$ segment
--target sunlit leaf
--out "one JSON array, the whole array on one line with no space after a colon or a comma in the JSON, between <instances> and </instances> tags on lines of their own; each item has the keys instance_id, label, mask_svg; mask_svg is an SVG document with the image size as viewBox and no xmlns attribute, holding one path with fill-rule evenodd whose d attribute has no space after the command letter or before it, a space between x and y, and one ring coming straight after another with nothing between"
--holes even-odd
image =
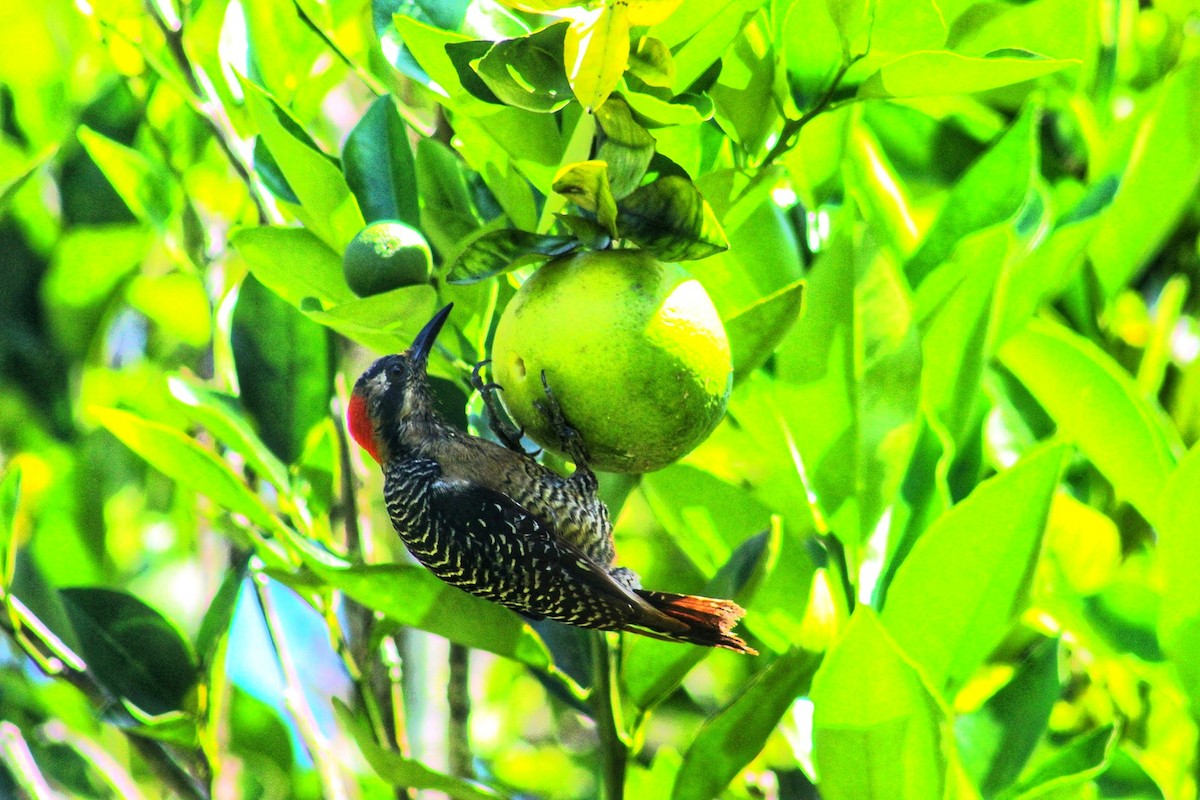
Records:
<instances>
[{"instance_id":1,"label":"sunlit leaf","mask_svg":"<svg viewBox=\"0 0 1200 800\"><path fill-rule=\"evenodd\" d=\"M597 9L581 12L571 23L563 46L568 78L577 100L590 112L601 106L615 88L628 64L630 48L630 24L627 3L604 4Z\"/></svg>"},{"instance_id":2,"label":"sunlit leaf","mask_svg":"<svg viewBox=\"0 0 1200 800\"><path fill-rule=\"evenodd\" d=\"M1171 475L1162 493L1158 546L1158 561L1163 574L1163 600L1158 621L1158 635L1164 649L1179 671L1184 688L1195 703L1200 696L1200 586L1194 578L1194 567L1200 554L1200 509L1193 500L1200 489L1200 448L1193 447Z\"/></svg>"},{"instance_id":3,"label":"sunlit leaf","mask_svg":"<svg viewBox=\"0 0 1200 800\"><path fill-rule=\"evenodd\" d=\"M421 188L421 231L445 259L454 257L459 243L479 227L480 223L468 193L463 165L445 145L432 139L421 139L416 149L416 171L418 184Z\"/></svg>"},{"instance_id":4,"label":"sunlit leaf","mask_svg":"<svg viewBox=\"0 0 1200 800\"><path fill-rule=\"evenodd\" d=\"M821 776L821 795L828 800L924 800L942 796L947 778L946 715L938 700L870 607L859 605L839 640L826 656L813 681L813 756Z\"/></svg>"},{"instance_id":5,"label":"sunlit leaf","mask_svg":"<svg viewBox=\"0 0 1200 800\"><path fill-rule=\"evenodd\" d=\"M1077 445L1099 470L1111 481L1118 495L1132 503L1148 520L1156 523L1161 512L1161 492L1176 462L1179 445L1173 430L1164 422L1161 410L1151 405L1137 389L1132 377L1095 345L1059 325L1035 321L1004 343L999 352L1000 361L1020 380L1056 423L1060 435Z\"/></svg>"},{"instance_id":6,"label":"sunlit leaf","mask_svg":"<svg viewBox=\"0 0 1200 800\"><path fill-rule=\"evenodd\" d=\"M354 296L344 280L340 255L307 229L269 226L240 229L232 238L233 246L245 261L256 278L278 295L298 308L306 298L316 298L325 303L336 303L351 300Z\"/></svg>"},{"instance_id":7,"label":"sunlit leaf","mask_svg":"<svg viewBox=\"0 0 1200 800\"><path fill-rule=\"evenodd\" d=\"M116 142L85 126L80 126L78 133L80 141L125 203L136 216L162 230L176 212L182 200L178 186L163 165L154 163L139 152Z\"/></svg>"},{"instance_id":8,"label":"sunlit leaf","mask_svg":"<svg viewBox=\"0 0 1200 800\"><path fill-rule=\"evenodd\" d=\"M1051 59L1030 54L1025 57L1000 56L986 57L972 57L949 51L928 51L905 55L884 66L861 85L858 96L868 98L966 94L984 91L1045 76L1062 70L1082 66L1078 59Z\"/></svg>"},{"instance_id":9,"label":"sunlit leaf","mask_svg":"<svg viewBox=\"0 0 1200 800\"><path fill-rule=\"evenodd\" d=\"M663 88L670 88L674 81L675 71L669 48L659 40L649 36L638 39L636 48L630 53L628 71L648 85Z\"/></svg>"},{"instance_id":10,"label":"sunlit leaf","mask_svg":"<svg viewBox=\"0 0 1200 800\"><path fill-rule=\"evenodd\" d=\"M568 24L562 21L527 36L495 43L475 65L475 69L483 81L499 100L509 105L537 112L552 112L561 108L572 99L571 90L563 64L563 50Z\"/></svg>"},{"instance_id":11,"label":"sunlit leaf","mask_svg":"<svg viewBox=\"0 0 1200 800\"><path fill-rule=\"evenodd\" d=\"M609 183L607 165L602 161L587 161L568 165L561 170L556 177L553 186L554 191L566 197L580 207L596 215L596 220L613 239L617 236L616 222L617 208Z\"/></svg>"},{"instance_id":12,"label":"sunlit leaf","mask_svg":"<svg viewBox=\"0 0 1200 800\"><path fill-rule=\"evenodd\" d=\"M614 95L595 112L596 120L603 134L596 156L608 165L608 177L614 198L621 200L637 188L654 154L655 141L651 135L633 119L628 105L622 97Z\"/></svg>"},{"instance_id":13,"label":"sunlit leaf","mask_svg":"<svg viewBox=\"0 0 1200 800\"><path fill-rule=\"evenodd\" d=\"M725 321L734 363L734 379L738 380L763 364L790 330L801 314L804 304L804 280L797 280L747 307Z\"/></svg>"},{"instance_id":14,"label":"sunlit leaf","mask_svg":"<svg viewBox=\"0 0 1200 800\"><path fill-rule=\"evenodd\" d=\"M1056 444L1030 454L1011 468L978 485L971 494L936 520L918 541L899 568L884 605L882 620L903 650L911 656L936 689L960 687L1004 637L1023 608L1040 548L1052 497L1062 466L1065 447Z\"/></svg>"}]
</instances>

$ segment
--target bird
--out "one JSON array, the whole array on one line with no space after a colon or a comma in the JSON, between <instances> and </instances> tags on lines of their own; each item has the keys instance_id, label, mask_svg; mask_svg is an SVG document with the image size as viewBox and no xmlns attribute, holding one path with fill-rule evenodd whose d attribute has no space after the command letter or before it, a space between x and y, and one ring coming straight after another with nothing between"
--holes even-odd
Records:
<instances>
[{"instance_id":1,"label":"bird","mask_svg":"<svg viewBox=\"0 0 1200 800\"><path fill-rule=\"evenodd\" d=\"M357 379L346 408L349 434L382 468L385 507L398 536L415 559L440 579L471 594L500 604L532 620L548 619L588 629L628 631L659 639L757 654L733 629L745 611L733 601L643 589L631 569L616 566L611 522L579 434L567 424L543 372L546 401L538 406L551 420L576 468L568 477L551 470L518 445L519 434L501 437L510 447L464 432L446 422L436 409L427 374L428 359L436 339L452 309L452 303L441 309L421 330L406 351L377 359ZM480 384L478 365L472 383L485 394L502 387Z\"/></svg>"}]
</instances>

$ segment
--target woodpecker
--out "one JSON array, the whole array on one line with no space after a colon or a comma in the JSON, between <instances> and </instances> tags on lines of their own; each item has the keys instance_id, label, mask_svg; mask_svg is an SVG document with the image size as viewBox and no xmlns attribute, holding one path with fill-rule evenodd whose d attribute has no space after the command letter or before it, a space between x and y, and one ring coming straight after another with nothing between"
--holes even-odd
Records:
<instances>
[{"instance_id":1,"label":"woodpecker","mask_svg":"<svg viewBox=\"0 0 1200 800\"><path fill-rule=\"evenodd\" d=\"M732 629L745 612L733 601L645 590L632 571L616 566L611 523L577 433L567 424L543 374L547 402L540 406L555 426L576 468L567 478L543 466L530 455L460 431L444 421L436 411L426 372L429 353L451 310L452 303L434 315L406 352L377 359L357 380L347 409L350 434L382 467L387 512L403 543L417 560L443 581L536 620L544 618L592 629L630 631L657 638L756 654ZM486 392L498 387L476 385Z\"/></svg>"}]
</instances>

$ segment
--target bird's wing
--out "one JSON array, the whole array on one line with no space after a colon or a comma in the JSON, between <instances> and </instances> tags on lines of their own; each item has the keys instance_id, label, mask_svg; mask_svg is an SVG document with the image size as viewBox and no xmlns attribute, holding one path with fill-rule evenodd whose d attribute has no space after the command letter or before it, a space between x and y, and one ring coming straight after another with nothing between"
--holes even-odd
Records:
<instances>
[{"instance_id":1,"label":"bird's wing","mask_svg":"<svg viewBox=\"0 0 1200 800\"><path fill-rule=\"evenodd\" d=\"M581 614L580 625L588 614L602 615L616 608L632 619L647 616L671 620L613 578L607 571L575 546L556 535L551 525L528 511L506 495L474 483L444 479L435 481L428 496L429 510L436 525L455 536L454 552L445 564L425 563L438 575L464 589L525 612L569 622L575 613Z\"/></svg>"}]
</instances>

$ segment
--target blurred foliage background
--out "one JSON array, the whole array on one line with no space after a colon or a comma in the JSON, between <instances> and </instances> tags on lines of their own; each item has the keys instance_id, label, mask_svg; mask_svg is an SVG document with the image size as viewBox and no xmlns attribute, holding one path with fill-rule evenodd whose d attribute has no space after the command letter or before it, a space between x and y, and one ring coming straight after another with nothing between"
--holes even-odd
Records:
<instances>
[{"instance_id":1,"label":"blurred foliage background","mask_svg":"<svg viewBox=\"0 0 1200 800\"><path fill-rule=\"evenodd\" d=\"M575 7L554 1L424 0L9 0L0 6L0 560L0 795L24 797L426 797L659 798L1196 798L1200 655L1200 359L1200 202L1200 6L1195 1L651 0ZM442 585L406 558L381 510L379 477L346 442L341 417L347 386L376 354L401 350L442 302L457 306L434 369L449 417L480 433L480 403L465 380L525 270L497 276L471 246L492 234L506 260L563 231L559 170L590 158L606 160L618 202L651 179L678 175L699 187L720 253L686 263L709 291L731 334L736 380L726 421L683 462L635 479L604 476L621 559L652 587L736 597L758 659L625 636L613 686L594 690L588 640L572 629L526 621ZM397 217L422 230L436 253L433 282L356 299L341 276L341 249L366 222Z\"/></svg>"}]
</instances>

